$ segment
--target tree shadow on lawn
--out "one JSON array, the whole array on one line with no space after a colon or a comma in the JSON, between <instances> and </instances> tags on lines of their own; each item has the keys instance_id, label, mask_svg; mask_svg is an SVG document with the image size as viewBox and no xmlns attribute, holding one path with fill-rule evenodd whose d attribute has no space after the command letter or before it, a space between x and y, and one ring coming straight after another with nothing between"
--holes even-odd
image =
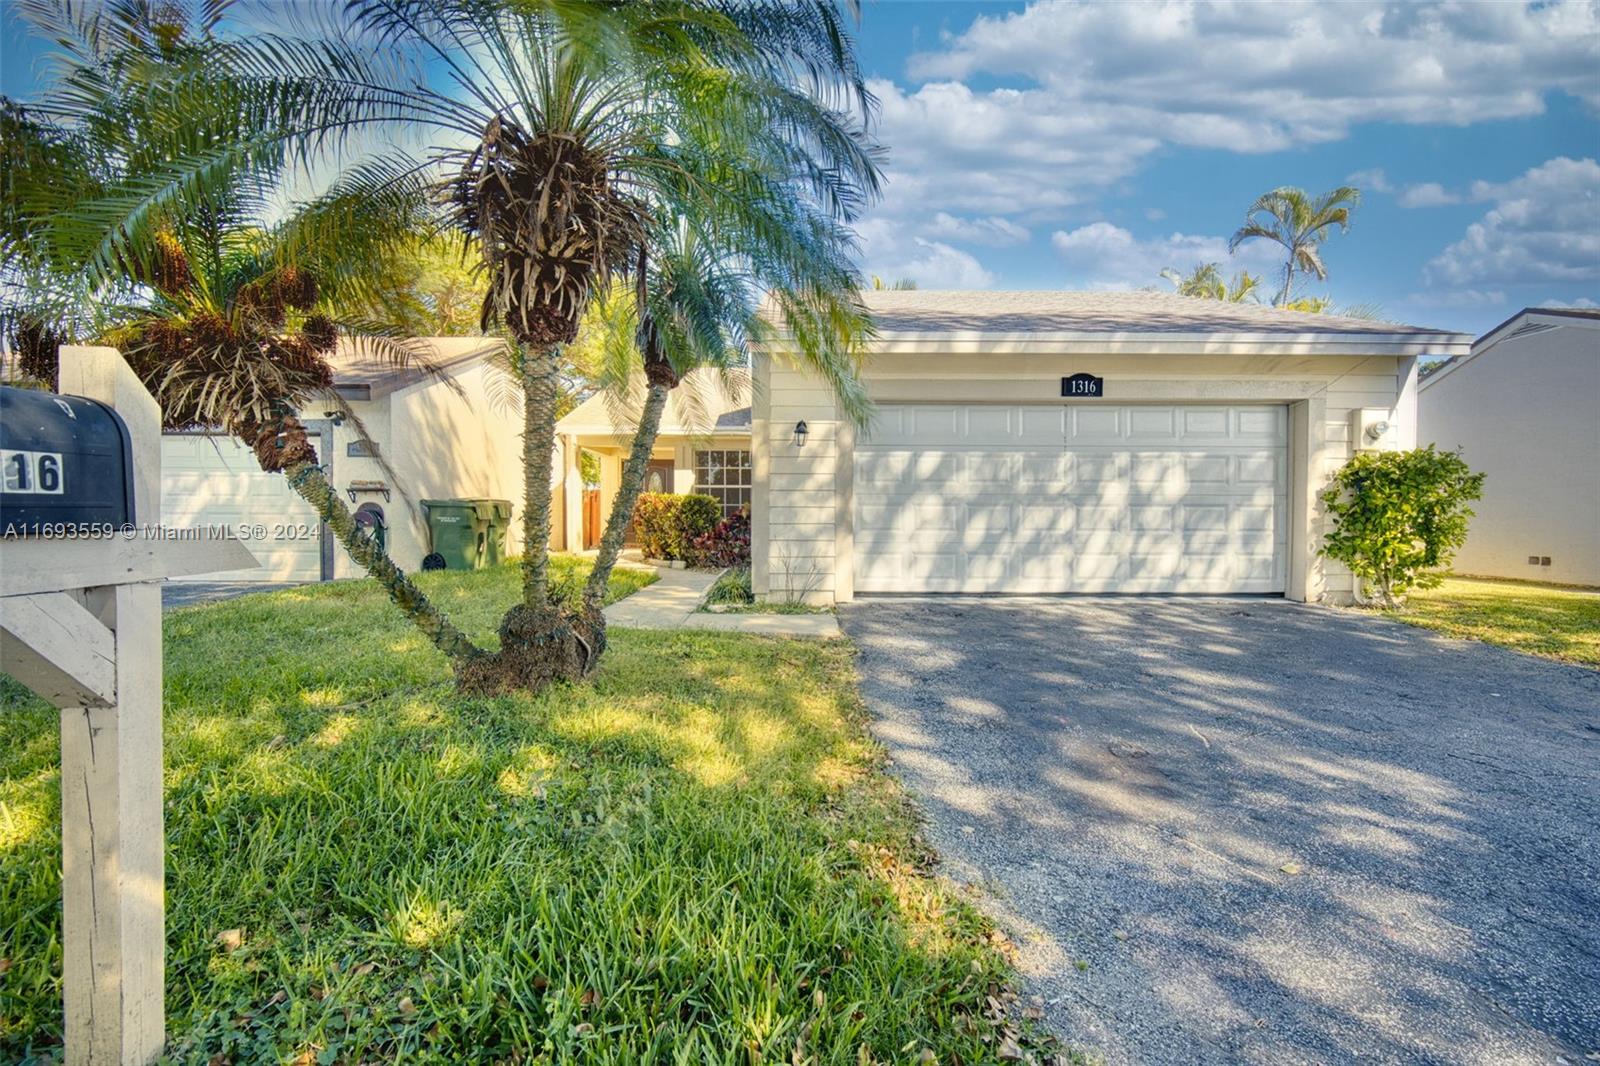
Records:
<instances>
[{"instance_id":1,"label":"tree shadow on lawn","mask_svg":"<svg viewBox=\"0 0 1600 1066\"><path fill-rule=\"evenodd\" d=\"M856 1062L861 1047L883 1062L930 1047L941 1061L993 1059L995 1044L982 1010L1005 966L978 913L917 870L915 825L863 731L849 651L832 642L787 642L720 634L619 632L594 683L556 688L536 698L466 699L455 694L445 664L369 590L350 586L249 597L167 616L168 1050L175 1060L436 1061L751 1061L752 1056L786 1060L797 1047L821 1061ZM0 721L0 857L0 957L0 1052L59 1056L59 777L54 755L55 714L11 686ZM500 612L491 603L471 625L491 629Z\"/></svg>"},{"instance_id":2,"label":"tree shadow on lawn","mask_svg":"<svg viewBox=\"0 0 1600 1066\"><path fill-rule=\"evenodd\" d=\"M1446 640L1375 618L1269 601L1104 600L867 602L844 612L845 629L862 645L863 692L899 772L928 809L933 839L958 873L996 888L995 907L1023 944L1023 969L1061 1001L1051 1015L1062 1037L1129 1061L1497 1061L1600 1049L1600 1008L1594 979L1600 951L1600 673Z\"/></svg>"}]
</instances>

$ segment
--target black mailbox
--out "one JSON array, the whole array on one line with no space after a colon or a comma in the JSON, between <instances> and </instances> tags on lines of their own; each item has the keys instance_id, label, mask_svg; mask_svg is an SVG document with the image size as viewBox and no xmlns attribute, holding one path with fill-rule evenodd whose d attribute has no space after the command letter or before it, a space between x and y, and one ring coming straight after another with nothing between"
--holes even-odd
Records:
<instances>
[{"instance_id":1,"label":"black mailbox","mask_svg":"<svg viewBox=\"0 0 1600 1066\"><path fill-rule=\"evenodd\" d=\"M130 436L122 419L112 408L90 399L0 385L0 536L25 536L96 527L120 527L134 523L134 476Z\"/></svg>"}]
</instances>

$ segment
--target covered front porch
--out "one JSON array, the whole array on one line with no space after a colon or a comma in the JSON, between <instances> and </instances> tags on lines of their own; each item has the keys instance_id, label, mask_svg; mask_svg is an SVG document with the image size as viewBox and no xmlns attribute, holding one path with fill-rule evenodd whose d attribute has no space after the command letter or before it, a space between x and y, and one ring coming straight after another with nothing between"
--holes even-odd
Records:
<instances>
[{"instance_id":1,"label":"covered front porch","mask_svg":"<svg viewBox=\"0 0 1600 1066\"><path fill-rule=\"evenodd\" d=\"M727 515L750 505L751 481L749 375L695 371L687 376L669 398L646 475L644 491L684 494L698 492L715 497ZM639 409L595 395L556 423L560 472L555 489L557 496L551 540L552 550L581 551L597 547L620 488L623 467L632 447Z\"/></svg>"}]
</instances>

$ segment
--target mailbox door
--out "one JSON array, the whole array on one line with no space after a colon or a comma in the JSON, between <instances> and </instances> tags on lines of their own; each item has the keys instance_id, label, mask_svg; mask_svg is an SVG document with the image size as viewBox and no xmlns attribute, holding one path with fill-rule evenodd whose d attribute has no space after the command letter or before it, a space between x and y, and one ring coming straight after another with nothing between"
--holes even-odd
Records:
<instances>
[{"instance_id":1,"label":"mailbox door","mask_svg":"<svg viewBox=\"0 0 1600 1066\"><path fill-rule=\"evenodd\" d=\"M62 528L118 527L135 522L131 442L125 423L112 408L90 399L0 385L0 534L33 535Z\"/></svg>"}]
</instances>

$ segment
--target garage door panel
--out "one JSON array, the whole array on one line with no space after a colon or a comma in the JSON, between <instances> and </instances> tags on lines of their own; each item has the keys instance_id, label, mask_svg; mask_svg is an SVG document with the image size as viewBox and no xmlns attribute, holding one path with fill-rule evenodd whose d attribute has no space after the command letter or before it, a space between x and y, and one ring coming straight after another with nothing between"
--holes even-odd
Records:
<instances>
[{"instance_id":1,"label":"garage door panel","mask_svg":"<svg viewBox=\"0 0 1600 1066\"><path fill-rule=\"evenodd\" d=\"M1286 439L1286 421L1280 409L1263 409L1237 408L1230 411L1234 436L1238 440L1265 441L1282 444Z\"/></svg>"},{"instance_id":2,"label":"garage door panel","mask_svg":"<svg viewBox=\"0 0 1600 1066\"><path fill-rule=\"evenodd\" d=\"M1171 441L1177 437L1177 412L1175 408L1161 407L1142 407L1128 409L1126 417L1128 429L1127 438L1131 441Z\"/></svg>"},{"instance_id":3,"label":"garage door panel","mask_svg":"<svg viewBox=\"0 0 1600 1066\"><path fill-rule=\"evenodd\" d=\"M1214 407L1184 408L1180 420L1180 438L1186 442L1193 441L1201 442L1225 440L1229 437L1230 423L1230 414L1228 408Z\"/></svg>"},{"instance_id":4,"label":"garage door panel","mask_svg":"<svg viewBox=\"0 0 1600 1066\"><path fill-rule=\"evenodd\" d=\"M860 591L1039 592L1282 592L1286 571L1286 408L1233 405L921 405L885 405L882 423L900 443L878 439L858 445L856 459L856 586Z\"/></svg>"},{"instance_id":5,"label":"garage door panel","mask_svg":"<svg viewBox=\"0 0 1600 1066\"><path fill-rule=\"evenodd\" d=\"M1019 454L1016 486L1034 489L1060 489L1070 487L1074 480L1075 474L1071 455L1061 452L1059 442L1054 453L1027 452Z\"/></svg>"},{"instance_id":6,"label":"garage door panel","mask_svg":"<svg viewBox=\"0 0 1600 1066\"><path fill-rule=\"evenodd\" d=\"M1121 443L1124 437L1125 411L1117 408L1069 407L1067 441L1074 444Z\"/></svg>"},{"instance_id":7,"label":"garage door panel","mask_svg":"<svg viewBox=\"0 0 1600 1066\"><path fill-rule=\"evenodd\" d=\"M1059 446L1066 432L1066 422L1067 408L1059 407L1025 406L1019 409L1019 443L1025 446L1044 445Z\"/></svg>"}]
</instances>

